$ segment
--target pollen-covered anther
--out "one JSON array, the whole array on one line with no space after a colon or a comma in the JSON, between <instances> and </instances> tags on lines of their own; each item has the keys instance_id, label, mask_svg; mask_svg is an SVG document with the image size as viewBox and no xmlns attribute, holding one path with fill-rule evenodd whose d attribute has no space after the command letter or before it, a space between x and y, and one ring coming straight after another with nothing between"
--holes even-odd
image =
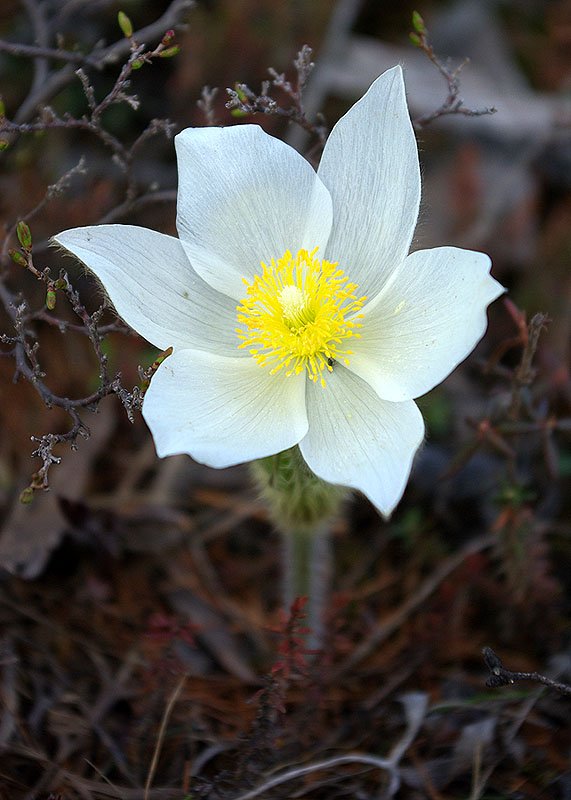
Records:
<instances>
[{"instance_id":1,"label":"pollen-covered anther","mask_svg":"<svg viewBox=\"0 0 571 800\"><path fill-rule=\"evenodd\" d=\"M363 314L359 313L367 298L356 296L357 285L352 283L337 264L316 258L317 248L310 252L301 248L294 257L289 250L279 259L272 259L269 265L262 262L262 271L250 283L246 281L246 296L237 308L239 348L246 349L261 367L270 367L270 375L285 370L285 376L299 375L304 369L311 380L325 386L324 372L333 372L335 361L348 365L351 352L346 346L348 339L360 337Z\"/></svg>"}]
</instances>

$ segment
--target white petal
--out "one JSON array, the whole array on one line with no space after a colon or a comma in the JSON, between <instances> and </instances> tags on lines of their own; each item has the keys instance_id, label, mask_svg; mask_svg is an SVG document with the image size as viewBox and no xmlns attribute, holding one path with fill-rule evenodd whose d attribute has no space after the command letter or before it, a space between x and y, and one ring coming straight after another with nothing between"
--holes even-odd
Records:
<instances>
[{"instance_id":1,"label":"white petal","mask_svg":"<svg viewBox=\"0 0 571 800\"><path fill-rule=\"evenodd\" d=\"M119 315L130 326L151 343L163 350L170 346L203 349L238 355L236 329L236 306L229 298L215 291L194 272L178 239L141 227L126 225L101 225L68 230L58 234L53 239L77 257L99 278Z\"/></svg>"},{"instance_id":2,"label":"white petal","mask_svg":"<svg viewBox=\"0 0 571 800\"><path fill-rule=\"evenodd\" d=\"M305 435L308 426L305 408L305 375L287 378L271 376L252 359L229 358L193 350L179 350L164 361L152 379L143 403L143 415L152 432L159 457L187 453L200 462L219 469L279 452L296 444Z\"/></svg>"},{"instance_id":3,"label":"white petal","mask_svg":"<svg viewBox=\"0 0 571 800\"><path fill-rule=\"evenodd\" d=\"M177 224L180 237L195 269L213 287L237 300L244 297L243 277L250 281L260 270L260 262L281 257L287 249L295 254L302 246L310 250L318 246L323 253L331 227L331 198L309 163L287 144L267 134L258 125L241 125L227 128L189 128L175 138L178 159L179 183Z\"/></svg>"},{"instance_id":4,"label":"white petal","mask_svg":"<svg viewBox=\"0 0 571 800\"><path fill-rule=\"evenodd\" d=\"M326 481L351 487L362 491L384 516L388 516L400 500L405 488L414 455L423 438L424 426L421 414L413 401L394 403L380 399L366 383L339 365L335 365L333 374L327 376L327 386L323 388L308 381L307 405L309 424L309 432L300 444L302 455L311 469Z\"/></svg>"},{"instance_id":5,"label":"white petal","mask_svg":"<svg viewBox=\"0 0 571 800\"><path fill-rule=\"evenodd\" d=\"M334 225L326 251L326 258L337 263L359 287L359 292L372 299L382 287L391 273L407 255L416 223L420 198L420 175L416 141L408 113L401 68L397 66L382 74L372 85L368 91L335 125L326 144L318 172L333 198Z\"/></svg>"},{"instance_id":6,"label":"white petal","mask_svg":"<svg viewBox=\"0 0 571 800\"><path fill-rule=\"evenodd\" d=\"M484 334L487 324L486 307L506 290L489 273L491 262L486 254L450 247L414 252L409 256L382 293L364 312L362 338L353 340L349 368L368 382L381 397L395 402L420 396L442 381L472 350Z\"/></svg>"}]
</instances>

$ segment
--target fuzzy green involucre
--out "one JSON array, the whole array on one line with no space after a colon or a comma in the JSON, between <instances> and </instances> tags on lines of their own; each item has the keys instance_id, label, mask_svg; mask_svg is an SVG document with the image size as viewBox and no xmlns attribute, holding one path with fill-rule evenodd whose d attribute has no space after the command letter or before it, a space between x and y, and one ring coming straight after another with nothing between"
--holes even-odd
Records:
<instances>
[{"instance_id":1,"label":"fuzzy green involucre","mask_svg":"<svg viewBox=\"0 0 571 800\"><path fill-rule=\"evenodd\" d=\"M254 461L251 465L252 473L261 494L269 510L272 521L281 531L287 533L293 530L311 532L318 526L337 514L343 501L349 492L346 488L327 483L318 477L309 469L300 452L296 446L278 454Z\"/></svg>"}]
</instances>

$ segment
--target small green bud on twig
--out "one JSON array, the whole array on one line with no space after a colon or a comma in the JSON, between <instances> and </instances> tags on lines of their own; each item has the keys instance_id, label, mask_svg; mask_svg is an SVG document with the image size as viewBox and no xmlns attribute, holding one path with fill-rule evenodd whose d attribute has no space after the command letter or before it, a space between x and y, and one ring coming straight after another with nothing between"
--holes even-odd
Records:
<instances>
[{"instance_id":1,"label":"small green bud on twig","mask_svg":"<svg viewBox=\"0 0 571 800\"><path fill-rule=\"evenodd\" d=\"M3 100L0 96L0 118L4 118L5 116L5 105Z\"/></svg>"},{"instance_id":2,"label":"small green bud on twig","mask_svg":"<svg viewBox=\"0 0 571 800\"><path fill-rule=\"evenodd\" d=\"M241 103L246 104L248 100L247 94L244 91L239 83L234 83L234 90L238 99ZM244 110L239 108L235 108L230 111L232 117L241 118L247 116L247 112Z\"/></svg>"},{"instance_id":3,"label":"small green bud on twig","mask_svg":"<svg viewBox=\"0 0 571 800\"><path fill-rule=\"evenodd\" d=\"M28 485L20 494L19 500L21 504L28 505L32 503L34 498L34 491L32 487Z\"/></svg>"},{"instance_id":4,"label":"small green bud on twig","mask_svg":"<svg viewBox=\"0 0 571 800\"><path fill-rule=\"evenodd\" d=\"M145 60L141 59L136 59L132 62L131 66L132 70L136 70L140 69L143 65Z\"/></svg>"},{"instance_id":5,"label":"small green bud on twig","mask_svg":"<svg viewBox=\"0 0 571 800\"><path fill-rule=\"evenodd\" d=\"M417 33L412 32L410 33L409 34L409 38L413 45L417 47L421 47L422 43L420 38Z\"/></svg>"},{"instance_id":6,"label":"small green bud on twig","mask_svg":"<svg viewBox=\"0 0 571 800\"><path fill-rule=\"evenodd\" d=\"M47 289L46 296L46 305L47 309L51 311L55 309L56 303L56 292L53 286Z\"/></svg>"},{"instance_id":7,"label":"small green bud on twig","mask_svg":"<svg viewBox=\"0 0 571 800\"><path fill-rule=\"evenodd\" d=\"M19 221L16 227L16 231L18 239L22 247L26 250L31 250L32 246L32 238L30 229L28 225L23 221Z\"/></svg>"},{"instance_id":8,"label":"small green bud on twig","mask_svg":"<svg viewBox=\"0 0 571 800\"><path fill-rule=\"evenodd\" d=\"M4 139L0 139L0 151L3 151L9 148L9 143L8 141Z\"/></svg>"},{"instance_id":9,"label":"small green bud on twig","mask_svg":"<svg viewBox=\"0 0 571 800\"><path fill-rule=\"evenodd\" d=\"M167 358L173 353L173 347L171 346L159 354L151 366L152 371L156 371L158 368L164 361Z\"/></svg>"},{"instance_id":10,"label":"small green bud on twig","mask_svg":"<svg viewBox=\"0 0 571 800\"><path fill-rule=\"evenodd\" d=\"M248 98L247 95L239 83L235 83L234 87L234 91L235 91L238 98L242 103L246 102Z\"/></svg>"},{"instance_id":11,"label":"small green bud on twig","mask_svg":"<svg viewBox=\"0 0 571 800\"><path fill-rule=\"evenodd\" d=\"M8 253L13 262L22 267L27 268L28 264L27 260L23 254L18 250L11 248Z\"/></svg>"},{"instance_id":12,"label":"small green bud on twig","mask_svg":"<svg viewBox=\"0 0 571 800\"><path fill-rule=\"evenodd\" d=\"M125 37L130 39L133 35L133 27L130 19L123 11L119 11L117 17L119 26Z\"/></svg>"},{"instance_id":13,"label":"small green bud on twig","mask_svg":"<svg viewBox=\"0 0 571 800\"><path fill-rule=\"evenodd\" d=\"M179 45L174 45L167 48L159 53L159 57L164 58L170 58L175 56L179 53L181 49Z\"/></svg>"},{"instance_id":14,"label":"small green bud on twig","mask_svg":"<svg viewBox=\"0 0 571 800\"><path fill-rule=\"evenodd\" d=\"M422 17L419 12L413 10L412 17L412 25L414 29L417 33L422 35L426 34L426 28Z\"/></svg>"},{"instance_id":15,"label":"small green bud on twig","mask_svg":"<svg viewBox=\"0 0 571 800\"><path fill-rule=\"evenodd\" d=\"M150 367L142 373L143 380L140 387L143 392L148 388L151 378L165 359L171 355L173 351L173 347L171 346L160 353Z\"/></svg>"}]
</instances>

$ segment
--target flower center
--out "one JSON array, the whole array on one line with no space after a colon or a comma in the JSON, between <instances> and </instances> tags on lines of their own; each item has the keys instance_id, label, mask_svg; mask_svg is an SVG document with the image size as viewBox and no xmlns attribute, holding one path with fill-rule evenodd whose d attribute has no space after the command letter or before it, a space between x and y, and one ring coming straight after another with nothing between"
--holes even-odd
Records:
<instances>
[{"instance_id":1,"label":"flower center","mask_svg":"<svg viewBox=\"0 0 571 800\"><path fill-rule=\"evenodd\" d=\"M360 336L363 314L358 314L367 298L356 296L357 285L350 282L338 265L315 257L317 248L310 252L301 248L294 257L289 250L279 259L272 259L269 265L262 262L262 274L255 276L251 283L245 280L246 296L237 308L239 348L247 348L259 365L270 368L270 375L285 369L285 376L297 375L305 369L311 380L325 386L324 371L332 372L336 360L348 365L352 351L346 347L349 339Z\"/></svg>"}]
</instances>

